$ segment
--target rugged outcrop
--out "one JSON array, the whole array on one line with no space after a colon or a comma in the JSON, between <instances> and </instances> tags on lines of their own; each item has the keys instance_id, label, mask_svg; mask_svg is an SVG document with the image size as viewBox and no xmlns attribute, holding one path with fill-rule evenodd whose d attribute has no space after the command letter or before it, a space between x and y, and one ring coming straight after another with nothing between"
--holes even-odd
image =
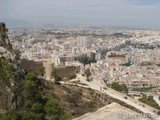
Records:
<instances>
[{"instance_id":1,"label":"rugged outcrop","mask_svg":"<svg viewBox=\"0 0 160 120\"><path fill-rule=\"evenodd\" d=\"M1 71L0 78L0 113L2 113L7 110L12 108L13 110L15 106L15 94L11 92L11 87L14 83L15 85L15 81L21 80L24 74L23 70L21 68L19 63L20 61L17 56L20 56L16 52L12 47L12 43L11 45L7 32L8 32L8 28L7 30L5 23L0 23L0 73Z\"/></svg>"},{"instance_id":2,"label":"rugged outcrop","mask_svg":"<svg viewBox=\"0 0 160 120\"><path fill-rule=\"evenodd\" d=\"M12 48L12 46L10 42L9 38L7 34L8 30L6 27L5 23L0 23L0 46L2 46L6 48L11 50Z\"/></svg>"},{"instance_id":3,"label":"rugged outcrop","mask_svg":"<svg viewBox=\"0 0 160 120\"><path fill-rule=\"evenodd\" d=\"M16 55L13 51L12 46L10 42L9 38L7 34L8 30L6 27L5 23L0 23L0 57L1 57L5 58L9 60L15 61Z\"/></svg>"}]
</instances>

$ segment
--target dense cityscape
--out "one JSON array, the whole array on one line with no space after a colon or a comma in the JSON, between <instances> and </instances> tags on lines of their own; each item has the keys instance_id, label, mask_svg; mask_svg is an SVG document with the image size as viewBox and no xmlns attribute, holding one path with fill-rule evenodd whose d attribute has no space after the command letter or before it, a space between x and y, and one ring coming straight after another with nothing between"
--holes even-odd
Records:
<instances>
[{"instance_id":1,"label":"dense cityscape","mask_svg":"<svg viewBox=\"0 0 160 120\"><path fill-rule=\"evenodd\" d=\"M77 58L85 56L92 60L89 66L92 73L90 78L95 78L105 80L110 84L116 81L120 83L125 83L129 87L134 88L138 88L154 86L159 86L160 82L160 67L159 69L160 61L160 42L159 44L160 38L159 30L140 30L118 29L108 29L76 28L57 28L53 29L45 29L14 31L10 31L9 35L14 48L20 50L21 54L21 59L25 59L37 61L49 61L55 64L53 66L70 66L74 65L76 66L80 66L82 70L81 72L85 72L83 70L84 64L80 62Z\"/></svg>"}]
</instances>

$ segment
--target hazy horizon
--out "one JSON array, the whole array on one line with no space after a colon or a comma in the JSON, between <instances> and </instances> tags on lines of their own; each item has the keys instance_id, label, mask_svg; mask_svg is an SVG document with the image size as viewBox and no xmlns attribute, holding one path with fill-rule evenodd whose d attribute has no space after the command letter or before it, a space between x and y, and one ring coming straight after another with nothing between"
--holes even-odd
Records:
<instances>
[{"instance_id":1,"label":"hazy horizon","mask_svg":"<svg viewBox=\"0 0 160 120\"><path fill-rule=\"evenodd\" d=\"M52 24L55 25L82 25L99 26L113 27L148 28L160 28L160 0L80 0L82 1L76 0L57 0L59 1L53 0L0 0L0 21L6 22L11 28L14 24L14 28L19 25L23 26L38 25Z\"/></svg>"}]
</instances>

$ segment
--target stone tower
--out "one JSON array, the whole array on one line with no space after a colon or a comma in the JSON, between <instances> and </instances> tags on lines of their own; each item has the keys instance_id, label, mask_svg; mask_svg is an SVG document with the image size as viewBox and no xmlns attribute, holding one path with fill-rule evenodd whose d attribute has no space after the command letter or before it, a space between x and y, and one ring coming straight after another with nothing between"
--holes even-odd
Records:
<instances>
[{"instance_id":1,"label":"stone tower","mask_svg":"<svg viewBox=\"0 0 160 120\"><path fill-rule=\"evenodd\" d=\"M44 79L48 80L52 80L52 76L54 76L52 74L54 70L54 64L52 62L48 61L47 62L43 62L43 65L45 69L45 72Z\"/></svg>"}]
</instances>

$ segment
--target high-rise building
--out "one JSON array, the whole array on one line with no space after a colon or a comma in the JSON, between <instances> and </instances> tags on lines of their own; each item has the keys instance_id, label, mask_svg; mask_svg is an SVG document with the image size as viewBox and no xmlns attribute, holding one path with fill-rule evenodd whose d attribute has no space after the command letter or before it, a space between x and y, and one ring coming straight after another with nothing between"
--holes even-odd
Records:
<instances>
[{"instance_id":1,"label":"high-rise building","mask_svg":"<svg viewBox=\"0 0 160 120\"><path fill-rule=\"evenodd\" d=\"M77 46L81 48L88 49L92 47L93 40L91 39L93 38L87 37L78 37L77 40Z\"/></svg>"}]
</instances>

